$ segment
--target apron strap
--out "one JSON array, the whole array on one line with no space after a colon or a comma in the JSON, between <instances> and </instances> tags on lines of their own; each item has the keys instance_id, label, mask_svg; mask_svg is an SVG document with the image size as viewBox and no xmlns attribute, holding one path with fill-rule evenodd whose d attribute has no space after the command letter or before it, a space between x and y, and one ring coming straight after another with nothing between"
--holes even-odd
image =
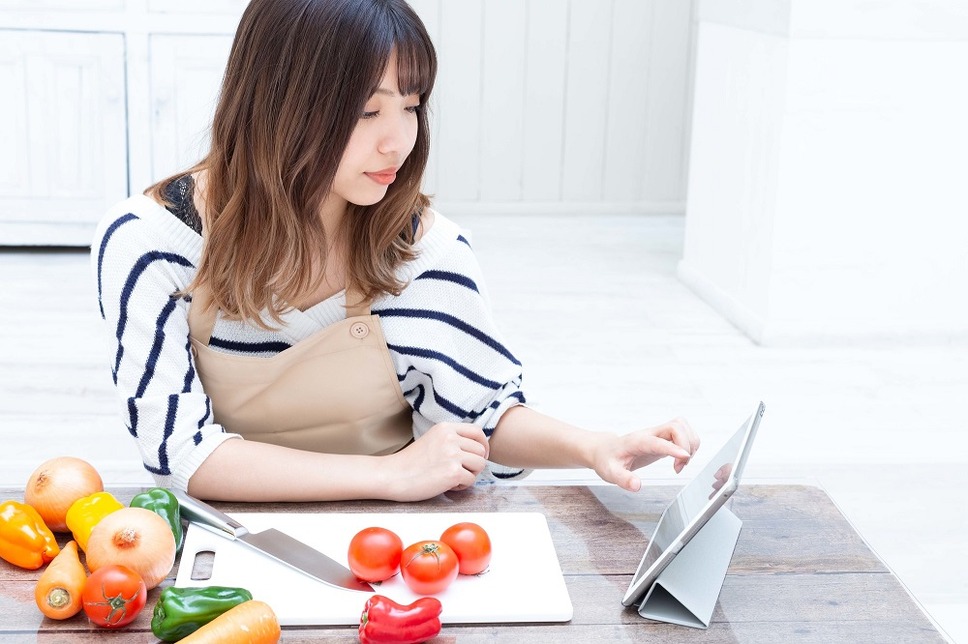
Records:
<instances>
[{"instance_id":1,"label":"apron strap","mask_svg":"<svg viewBox=\"0 0 968 644\"><path fill-rule=\"evenodd\" d=\"M207 347L209 343L217 314L217 308L211 305L211 300L208 287L199 287L192 294L192 300L189 308L188 317L189 331L192 337Z\"/></svg>"},{"instance_id":2,"label":"apron strap","mask_svg":"<svg viewBox=\"0 0 968 644\"><path fill-rule=\"evenodd\" d=\"M362 295L357 289L348 286L345 292L346 306L346 317L368 316L371 315L370 306L370 302L363 299Z\"/></svg>"}]
</instances>

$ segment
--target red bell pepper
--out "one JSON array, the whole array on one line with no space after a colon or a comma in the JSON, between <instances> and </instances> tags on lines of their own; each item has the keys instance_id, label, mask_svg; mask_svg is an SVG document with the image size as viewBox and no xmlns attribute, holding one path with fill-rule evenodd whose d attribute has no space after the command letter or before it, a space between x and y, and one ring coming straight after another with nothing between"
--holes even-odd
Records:
<instances>
[{"instance_id":1,"label":"red bell pepper","mask_svg":"<svg viewBox=\"0 0 968 644\"><path fill-rule=\"evenodd\" d=\"M442 625L439 617L442 611L441 601L433 597L423 597L408 605L402 605L382 595L373 595L366 603L360 620L359 635L361 644L418 644L433 638L440 632Z\"/></svg>"}]
</instances>

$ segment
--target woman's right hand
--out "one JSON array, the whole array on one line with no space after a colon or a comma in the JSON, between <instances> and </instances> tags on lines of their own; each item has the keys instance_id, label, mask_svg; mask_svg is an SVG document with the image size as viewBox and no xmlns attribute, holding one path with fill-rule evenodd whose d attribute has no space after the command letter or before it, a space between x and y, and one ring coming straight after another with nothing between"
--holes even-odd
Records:
<instances>
[{"instance_id":1,"label":"woman's right hand","mask_svg":"<svg viewBox=\"0 0 968 644\"><path fill-rule=\"evenodd\" d=\"M447 491L465 489L473 485L477 477L484 469L489 452L488 441L481 427L466 423L439 423L401 451L384 457L386 461L379 466L387 478L387 498L397 501L415 501L427 499Z\"/></svg>"}]
</instances>

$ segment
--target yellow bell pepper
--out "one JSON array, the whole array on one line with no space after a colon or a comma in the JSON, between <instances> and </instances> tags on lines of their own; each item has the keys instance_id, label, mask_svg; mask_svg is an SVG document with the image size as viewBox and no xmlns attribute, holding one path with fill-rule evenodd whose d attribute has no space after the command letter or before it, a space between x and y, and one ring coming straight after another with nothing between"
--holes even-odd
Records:
<instances>
[{"instance_id":1,"label":"yellow bell pepper","mask_svg":"<svg viewBox=\"0 0 968 644\"><path fill-rule=\"evenodd\" d=\"M66 523L79 547L85 551L91 533L96 524L107 515L125 507L114 496L107 492L97 492L86 497L82 497L73 503L66 514Z\"/></svg>"},{"instance_id":2,"label":"yellow bell pepper","mask_svg":"<svg viewBox=\"0 0 968 644\"><path fill-rule=\"evenodd\" d=\"M40 568L59 554L60 549L53 534L39 514L32 506L11 500L0 503L0 557L13 564L22 568L33 570Z\"/></svg>"}]
</instances>

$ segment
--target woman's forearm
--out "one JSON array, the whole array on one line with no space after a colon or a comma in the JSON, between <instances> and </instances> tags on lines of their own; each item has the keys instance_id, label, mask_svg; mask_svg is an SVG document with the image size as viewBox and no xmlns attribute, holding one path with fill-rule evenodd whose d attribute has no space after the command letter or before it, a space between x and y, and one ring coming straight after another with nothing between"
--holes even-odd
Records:
<instances>
[{"instance_id":1,"label":"woman's forearm","mask_svg":"<svg viewBox=\"0 0 968 644\"><path fill-rule=\"evenodd\" d=\"M532 468L554 468L593 467L593 456L596 445L605 435L578 428L543 414L521 404L504 413L490 439L490 461L511 467Z\"/></svg>"},{"instance_id":2,"label":"woman's forearm","mask_svg":"<svg viewBox=\"0 0 968 644\"><path fill-rule=\"evenodd\" d=\"M190 479L188 492L196 497L211 500L263 502L274 501L322 501L372 498L386 499L388 486L380 479L381 469L376 456L327 454L304 451L253 441L230 439L220 444L202 464Z\"/></svg>"},{"instance_id":3,"label":"woman's forearm","mask_svg":"<svg viewBox=\"0 0 968 644\"><path fill-rule=\"evenodd\" d=\"M490 439L490 460L506 466L528 468L553 468L586 467L595 471L602 479L632 491L640 490L641 482L633 471L667 457L674 458L674 470L679 473L699 447L699 438L684 419L678 418L654 427L621 435L583 430L546 416L524 406L517 406L504 413Z\"/></svg>"}]
</instances>

